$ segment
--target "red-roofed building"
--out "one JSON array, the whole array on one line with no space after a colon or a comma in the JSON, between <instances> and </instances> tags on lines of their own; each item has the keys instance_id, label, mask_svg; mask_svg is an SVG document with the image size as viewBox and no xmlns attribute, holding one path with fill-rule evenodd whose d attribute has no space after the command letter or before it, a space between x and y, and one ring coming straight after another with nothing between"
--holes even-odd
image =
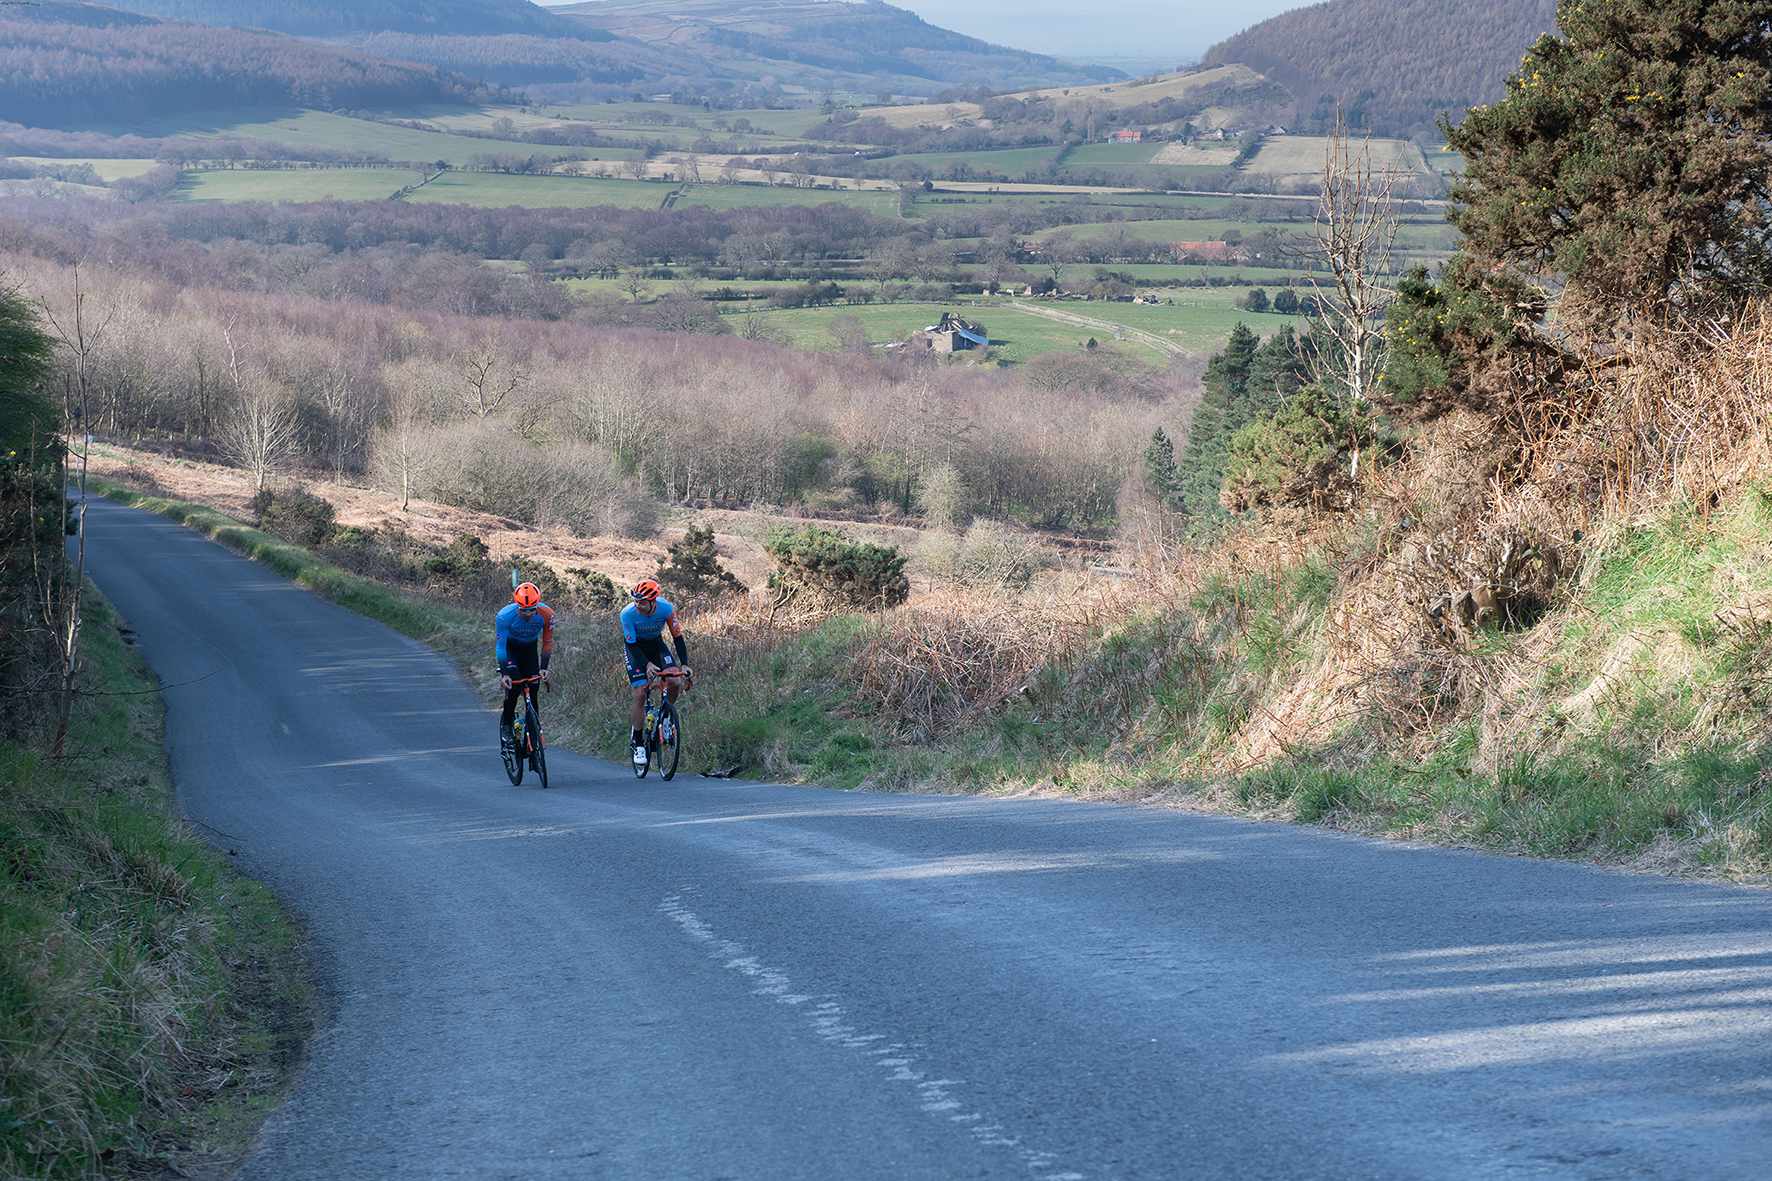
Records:
<instances>
[{"instance_id":1,"label":"red-roofed building","mask_svg":"<svg viewBox=\"0 0 1772 1181\"><path fill-rule=\"evenodd\" d=\"M1139 129L1119 129L1112 134L1112 140L1117 143L1137 143L1143 141L1143 131Z\"/></svg>"},{"instance_id":2,"label":"red-roofed building","mask_svg":"<svg viewBox=\"0 0 1772 1181\"><path fill-rule=\"evenodd\" d=\"M1249 258L1248 252L1239 246L1221 241L1184 241L1171 243L1171 252L1178 262L1189 263L1246 263Z\"/></svg>"}]
</instances>

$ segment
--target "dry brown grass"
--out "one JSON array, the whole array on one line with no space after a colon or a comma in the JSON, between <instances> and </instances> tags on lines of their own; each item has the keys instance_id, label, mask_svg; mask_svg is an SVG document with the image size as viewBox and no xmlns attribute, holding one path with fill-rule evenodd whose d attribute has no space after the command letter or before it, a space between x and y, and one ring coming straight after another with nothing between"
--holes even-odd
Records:
<instances>
[{"instance_id":1,"label":"dry brown grass","mask_svg":"<svg viewBox=\"0 0 1772 1181\"><path fill-rule=\"evenodd\" d=\"M1046 580L1023 594L995 594L983 605L977 593L954 589L933 593L910 605L871 620L852 659L859 694L910 738L924 740L966 723L974 711L994 712L1006 701L1024 691L1035 672L1073 652L1126 613L1132 597L1130 587L1072 577Z\"/></svg>"},{"instance_id":2,"label":"dry brown grass","mask_svg":"<svg viewBox=\"0 0 1772 1181\"><path fill-rule=\"evenodd\" d=\"M1171 574L1184 587L1203 568L1280 569L1309 547L1340 555L1341 584L1327 621L1323 659L1264 702L1232 744L1224 765L1237 770L1331 741L1353 722L1377 723L1401 755L1425 752L1453 719L1479 717L1484 763L1519 745L1525 732L1543 724L1550 704L1532 697L1556 627L1543 628L1501 656L1485 654L1484 629L1527 630L1567 601L1612 523L1642 520L1682 503L1705 515L1772 470L1772 309L1761 304L1736 322L1658 334L1552 388L1519 380L1495 414L1457 411L1427 425L1398 461L1368 477L1354 513L1274 516Z\"/></svg>"}]
</instances>

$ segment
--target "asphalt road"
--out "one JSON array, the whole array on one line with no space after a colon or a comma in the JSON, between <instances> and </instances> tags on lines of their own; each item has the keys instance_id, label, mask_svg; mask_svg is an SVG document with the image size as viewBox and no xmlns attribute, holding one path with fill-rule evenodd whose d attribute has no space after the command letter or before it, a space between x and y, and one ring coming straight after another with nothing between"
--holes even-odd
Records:
<instances>
[{"instance_id":1,"label":"asphalt road","mask_svg":"<svg viewBox=\"0 0 1772 1181\"><path fill-rule=\"evenodd\" d=\"M1765 1178L1772 1173L1772 895L1155 810L1032 800L854 793L687 778L637 783L625 768L556 752L554 790L509 787L496 758L493 717L444 659L164 520L96 502L89 514L91 569L168 688L168 744L182 804L290 902L310 927L328 1012L291 1099L271 1117L241 1176L254 1179L423 1177L1006 1178Z\"/></svg>"}]
</instances>

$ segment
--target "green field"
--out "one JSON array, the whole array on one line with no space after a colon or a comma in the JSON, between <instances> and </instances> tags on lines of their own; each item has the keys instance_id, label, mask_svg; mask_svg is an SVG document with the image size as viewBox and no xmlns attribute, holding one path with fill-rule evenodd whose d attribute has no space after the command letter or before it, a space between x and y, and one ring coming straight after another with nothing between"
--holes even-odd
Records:
<instances>
[{"instance_id":1,"label":"green field","mask_svg":"<svg viewBox=\"0 0 1772 1181\"><path fill-rule=\"evenodd\" d=\"M1143 193L1103 193L1051 191L1029 192L953 191L938 186L934 192L917 195L914 215L937 219L946 211L965 212L970 205L1061 205L1108 209L1162 209L1180 214L1185 212L1212 213L1238 220L1297 220L1310 223L1312 202L1250 195Z\"/></svg>"},{"instance_id":2,"label":"green field","mask_svg":"<svg viewBox=\"0 0 1772 1181\"><path fill-rule=\"evenodd\" d=\"M1130 277L1139 284L1163 287L1212 281L1245 283L1257 286L1280 287L1290 279L1303 279L1304 272L1289 268L1271 268L1248 265L1159 263L1120 263L1116 264L1076 264L1063 267L1060 276L1060 285L1069 288L1083 285L1095 280L1097 270ZM987 268L976 263L960 268L967 275L982 277ZM1034 266L1029 270L1042 278L1049 274L1048 268Z\"/></svg>"},{"instance_id":3,"label":"green field","mask_svg":"<svg viewBox=\"0 0 1772 1181\"><path fill-rule=\"evenodd\" d=\"M420 204L453 203L496 208L515 206L538 208L583 208L597 206L658 209L672 189L670 184L558 175L535 176L493 173L451 172L413 192L406 200Z\"/></svg>"},{"instance_id":4,"label":"green field","mask_svg":"<svg viewBox=\"0 0 1772 1181\"><path fill-rule=\"evenodd\" d=\"M108 183L141 176L158 166L158 161L150 159L114 158L94 158L84 157L74 158L14 156L9 158L25 164L55 167L69 167L84 164L92 166L101 179Z\"/></svg>"},{"instance_id":5,"label":"green field","mask_svg":"<svg viewBox=\"0 0 1772 1181\"><path fill-rule=\"evenodd\" d=\"M1167 339L1195 353L1219 350L1235 325L1242 321L1260 336L1268 335L1296 320L1268 313L1252 314L1235 306L1246 288L1177 290L1173 305L1154 306L1093 301L1022 300L957 307L963 315L984 322L993 340L993 355L1007 362L1020 362L1053 350L1076 348L1092 337L1101 344L1114 346L1155 365L1168 359L1166 354L1133 338L1115 340L1113 326L1141 330ZM930 304L888 304L789 309L734 314L763 316L795 346L819 351L837 348L833 323L846 315L861 321L870 344L898 340L936 321L942 312L956 307ZM1094 325L1061 322L1025 308L1101 322Z\"/></svg>"},{"instance_id":6,"label":"green field","mask_svg":"<svg viewBox=\"0 0 1772 1181\"><path fill-rule=\"evenodd\" d=\"M1169 219L1155 219L1084 223L1041 230L1031 236L1032 240L1042 242L1058 236L1068 235L1079 240L1114 240L1124 236L1126 240L1136 242L1223 241L1229 234L1249 237L1267 228L1290 234L1309 233L1312 223L1308 220L1282 221L1271 222L1225 218L1201 218Z\"/></svg>"},{"instance_id":7,"label":"green field","mask_svg":"<svg viewBox=\"0 0 1772 1181\"><path fill-rule=\"evenodd\" d=\"M1323 169L1328 140L1324 137L1286 135L1267 138L1247 168L1250 173L1273 175L1316 175ZM1419 148L1405 140L1372 138L1368 142L1375 171L1400 173L1431 174L1430 169Z\"/></svg>"},{"instance_id":8,"label":"green field","mask_svg":"<svg viewBox=\"0 0 1772 1181\"><path fill-rule=\"evenodd\" d=\"M302 150L355 151L382 155L398 162L468 164L475 156L504 154L539 155L552 159L577 158L594 154L606 159L629 158L636 153L623 149L569 149L416 130L373 121L312 110L286 110L271 112L200 113L107 127L103 131L167 136L184 135L203 138L240 137L272 141L289 147L298 159Z\"/></svg>"},{"instance_id":9,"label":"green field","mask_svg":"<svg viewBox=\"0 0 1772 1181\"><path fill-rule=\"evenodd\" d=\"M834 350L839 346L834 331L837 321L848 317L861 322L869 343L878 344L905 339L912 333L935 323L944 311L957 310L953 305L921 304L892 304L826 307L737 313L730 317L736 328L744 316L759 315L797 347L818 351ZM992 357L1007 362L1023 362L1048 352L1079 349L1093 336L1101 344L1121 348L1153 365L1165 359L1163 354L1147 346L1131 344L1116 345L1100 331L1056 322L1000 304L976 307L959 306L960 313L984 324L992 340Z\"/></svg>"},{"instance_id":10,"label":"green field","mask_svg":"<svg viewBox=\"0 0 1772 1181\"><path fill-rule=\"evenodd\" d=\"M1448 149L1423 153L1428 165L1442 175L1458 175L1464 172L1466 163L1461 153Z\"/></svg>"},{"instance_id":11,"label":"green field","mask_svg":"<svg viewBox=\"0 0 1772 1181\"><path fill-rule=\"evenodd\" d=\"M1091 143L1076 146L1065 158L1066 166L1091 167L1129 167L1148 164L1164 145L1159 143Z\"/></svg>"},{"instance_id":12,"label":"green field","mask_svg":"<svg viewBox=\"0 0 1772 1181\"><path fill-rule=\"evenodd\" d=\"M809 189L751 184L722 185L704 184L688 187L675 204L675 208L702 207L718 210L837 203L858 208L883 217L898 216L899 200L896 192L884 190L853 190Z\"/></svg>"},{"instance_id":13,"label":"green field","mask_svg":"<svg viewBox=\"0 0 1772 1181\"><path fill-rule=\"evenodd\" d=\"M287 201L310 202L329 200L365 201L390 199L402 187L419 182L424 176L417 171L389 168L317 168L313 169L193 171L185 173L174 197L179 200L207 202Z\"/></svg>"},{"instance_id":14,"label":"green field","mask_svg":"<svg viewBox=\"0 0 1772 1181\"><path fill-rule=\"evenodd\" d=\"M1237 323L1243 323L1260 336L1267 336L1289 324L1296 326L1301 322L1294 318L1268 313L1251 313L1234 306L1246 293L1246 288L1219 289L1190 289L1173 292L1174 304L1158 306L1092 301L1039 301L1040 305L1054 307L1060 312L1141 330L1161 336L1199 354L1219 350Z\"/></svg>"},{"instance_id":15,"label":"green field","mask_svg":"<svg viewBox=\"0 0 1772 1181\"><path fill-rule=\"evenodd\" d=\"M1313 223L1307 218L1288 221L1263 221L1217 218L1157 219L1082 224L1043 230L1031 236L1036 241L1043 241L1067 232L1079 240L1118 239L1122 233L1128 241L1143 242L1197 241L1221 241L1233 234L1248 238L1266 229L1274 229L1286 234L1310 235ZM1438 220L1406 221L1399 226L1397 244L1407 250L1426 252L1451 250L1455 243L1455 230Z\"/></svg>"},{"instance_id":16,"label":"green field","mask_svg":"<svg viewBox=\"0 0 1772 1181\"><path fill-rule=\"evenodd\" d=\"M723 121L729 127L737 120L748 120L753 130L767 136L801 139L809 128L824 121L825 116L816 110L807 108L787 110L753 109L710 111L699 106L645 102L610 102L578 104L543 104L539 112L607 127L631 130L661 130L674 126L679 130L705 131L716 135L741 134L722 130L715 125ZM670 117L672 124L652 122L657 117ZM681 120L688 120L692 126L685 126Z\"/></svg>"},{"instance_id":17,"label":"green field","mask_svg":"<svg viewBox=\"0 0 1772 1181\"><path fill-rule=\"evenodd\" d=\"M876 163L883 165L908 165L935 173L948 173L961 166L971 169L974 173L1010 177L1040 172L1056 160L1060 150L1056 147L1033 147L1029 148L959 152L912 153L886 157Z\"/></svg>"}]
</instances>

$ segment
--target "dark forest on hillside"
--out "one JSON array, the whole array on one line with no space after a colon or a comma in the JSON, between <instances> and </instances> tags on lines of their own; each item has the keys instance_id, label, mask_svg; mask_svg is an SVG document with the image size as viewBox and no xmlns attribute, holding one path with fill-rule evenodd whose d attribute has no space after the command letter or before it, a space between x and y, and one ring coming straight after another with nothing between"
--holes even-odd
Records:
<instances>
[{"instance_id":1,"label":"dark forest on hillside","mask_svg":"<svg viewBox=\"0 0 1772 1181\"><path fill-rule=\"evenodd\" d=\"M9 119L41 127L70 128L212 108L284 104L324 109L461 101L479 92L479 86L428 67L379 60L286 37L215 27L145 22L126 17L104 24L65 21L69 5L0 10L0 108Z\"/></svg>"},{"instance_id":2,"label":"dark forest on hillside","mask_svg":"<svg viewBox=\"0 0 1772 1181\"><path fill-rule=\"evenodd\" d=\"M380 30L461 34L510 33L570 33L569 23L525 0L109 0L112 7L172 20L263 29L308 36L325 37Z\"/></svg>"},{"instance_id":3,"label":"dark forest on hillside","mask_svg":"<svg viewBox=\"0 0 1772 1181\"><path fill-rule=\"evenodd\" d=\"M1555 0L1477 0L1453 4L1440 0L1334 0L1289 12L1256 25L1212 48L1203 65L1246 64L1289 88L1299 103L1297 123L1314 130L1332 120L1337 101L1347 109L1351 123L1380 133L1406 135L1431 129L1440 114L1460 115L1467 107L1500 98L1503 80L1518 67L1521 55L1540 35L1555 29Z\"/></svg>"}]
</instances>

